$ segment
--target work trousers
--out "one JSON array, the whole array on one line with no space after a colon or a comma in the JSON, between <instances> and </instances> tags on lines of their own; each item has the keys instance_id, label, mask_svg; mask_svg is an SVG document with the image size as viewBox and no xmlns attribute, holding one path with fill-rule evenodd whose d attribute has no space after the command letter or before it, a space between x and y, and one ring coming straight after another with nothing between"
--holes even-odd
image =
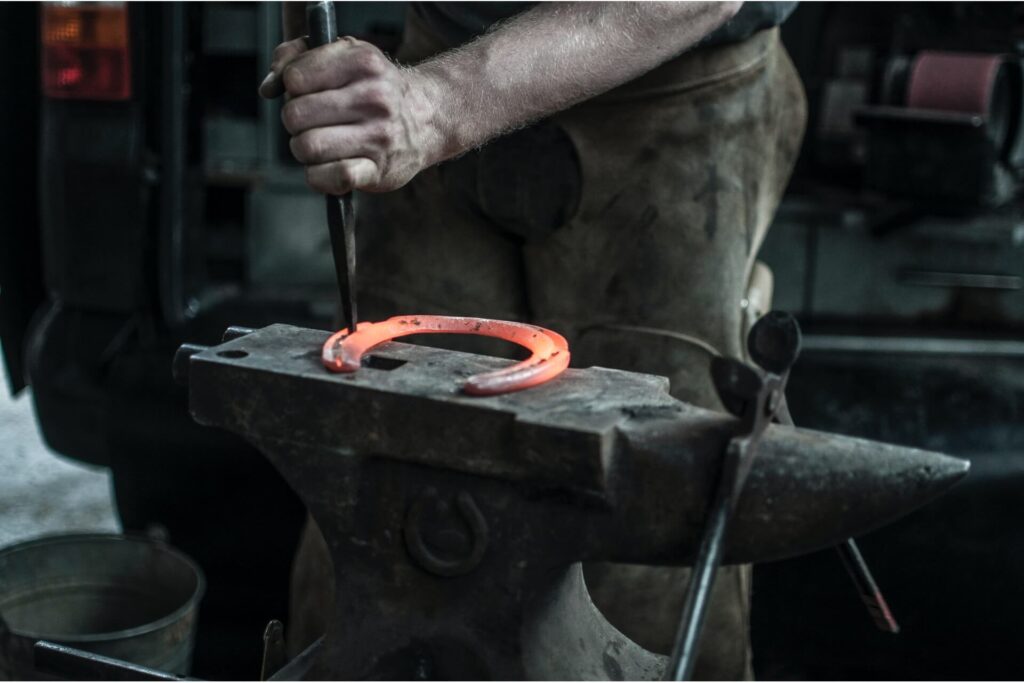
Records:
<instances>
[{"instance_id":1,"label":"work trousers","mask_svg":"<svg viewBox=\"0 0 1024 683\"><path fill-rule=\"evenodd\" d=\"M710 408L721 408L708 375L712 354L744 358L744 309L756 256L795 162L806 121L805 93L774 28L737 44L695 49L638 79L422 173L395 193L359 196L359 303L362 320L377 320L399 314L445 314L529 321L566 335L575 367L598 365L668 376L674 397ZM584 567L591 598L613 625L644 647L665 654L670 650L689 574L686 568L602 564ZM700 679L749 679L749 566L723 567L714 588L695 674ZM320 633L329 563L323 541L311 525L295 566L292 640L297 648ZM411 14L397 59L411 64L445 48ZM499 355L508 350L492 339L449 339L450 347Z\"/></svg>"}]
</instances>

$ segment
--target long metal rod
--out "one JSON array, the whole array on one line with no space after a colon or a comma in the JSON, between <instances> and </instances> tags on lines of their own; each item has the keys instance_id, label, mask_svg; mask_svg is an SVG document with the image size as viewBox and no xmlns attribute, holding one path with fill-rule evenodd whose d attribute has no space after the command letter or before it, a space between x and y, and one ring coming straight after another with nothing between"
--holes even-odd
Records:
<instances>
[{"instance_id":1,"label":"long metal rod","mask_svg":"<svg viewBox=\"0 0 1024 683\"><path fill-rule=\"evenodd\" d=\"M184 178L186 138L185 110L187 97L185 90L186 29L185 10L180 2L154 6L164 19L166 42L162 54L161 112L163 117L162 128L161 212L160 212L158 269L160 306L165 321L172 326L181 325L186 319L184 209Z\"/></svg>"},{"instance_id":2,"label":"long metal rod","mask_svg":"<svg viewBox=\"0 0 1024 683\"><path fill-rule=\"evenodd\" d=\"M351 191L341 196L326 196L328 225L343 317L345 326L351 332L357 330L356 277L355 210ZM332 43L338 36L334 3L324 0L306 3L306 12L310 47L315 48Z\"/></svg>"},{"instance_id":3,"label":"long metal rod","mask_svg":"<svg viewBox=\"0 0 1024 683\"><path fill-rule=\"evenodd\" d=\"M356 289L355 212L351 193L341 196L326 196L328 226L344 323L350 333L356 331L357 319Z\"/></svg>"},{"instance_id":4,"label":"long metal rod","mask_svg":"<svg viewBox=\"0 0 1024 683\"><path fill-rule=\"evenodd\" d=\"M701 633L713 585L720 566L725 537L731 510L730 500L733 494L740 456L736 442L729 445L727 464L722 469L694 567L688 586L672 653L663 678L667 680L681 681L690 679L696 662Z\"/></svg>"},{"instance_id":5,"label":"long metal rod","mask_svg":"<svg viewBox=\"0 0 1024 683\"><path fill-rule=\"evenodd\" d=\"M46 641L40 640L35 643L33 648L34 662L37 672L67 680L128 681L172 681L195 680L121 660Z\"/></svg>"},{"instance_id":6,"label":"long metal rod","mask_svg":"<svg viewBox=\"0 0 1024 683\"><path fill-rule=\"evenodd\" d=\"M855 540L851 538L836 546L839 557L853 581L861 599L867 608L872 620L878 629L884 632L895 634L900 633L900 628L891 611L886 600L869 567L863 557ZM781 424L795 426L785 398L783 396L775 413L776 420Z\"/></svg>"},{"instance_id":7,"label":"long metal rod","mask_svg":"<svg viewBox=\"0 0 1024 683\"><path fill-rule=\"evenodd\" d=\"M836 547L840 558L844 566L856 585L862 601L865 605L876 626L884 632L895 634L900 633L900 628L893 615L885 599L855 541L851 538Z\"/></svg>"},{"instance_id":8,"label":"long metal rod","mask_svg":"<svg viewBox=\"0 0 1024 683\"><path fill-rule=\"evenodd\" d=\"M915 337L877 337L848 335L806 335L804 339L804 350L816 352L848 352L878 355L900 354L929 355L1019 357L1024 356L1024 341L1001 339L927 338Z\"/></svg>"}]
</instances>

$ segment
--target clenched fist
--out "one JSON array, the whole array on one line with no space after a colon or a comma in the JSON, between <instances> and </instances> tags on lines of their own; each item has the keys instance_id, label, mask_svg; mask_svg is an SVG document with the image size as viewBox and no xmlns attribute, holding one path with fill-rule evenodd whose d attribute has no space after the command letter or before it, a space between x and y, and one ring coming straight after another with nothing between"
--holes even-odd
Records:
<instances>
[{"instance_id":1,"label":"clenched fist","mask_svg":"<svg viewBox=\"0 0 1024 683\"><path fill-rule=\"evenodd\" d=\"M262 97L273 98L286 94L288 100L282 109L282 122L291 136L290 149L295 158L305 165L308 185L321 193L342 194L357 189L370 192L383 192L399 188L424 168L439 161L441 143L438 134L438 115L431 103L439 95L431 81L414 70L400 68L371 44L348 37L310 51L302 38L283 43L275 49L270 72L258 90Z\"/></svg>"}]
</instances>

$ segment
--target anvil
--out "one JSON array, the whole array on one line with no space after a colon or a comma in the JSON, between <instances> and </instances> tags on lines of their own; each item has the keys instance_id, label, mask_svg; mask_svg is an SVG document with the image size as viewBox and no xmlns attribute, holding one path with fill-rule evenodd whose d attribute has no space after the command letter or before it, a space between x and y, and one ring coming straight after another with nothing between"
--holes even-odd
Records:
<instances>
[{"instance_id":1,"label":"anvil","mask_svg":"<svg viewBox=\"0 0 1024 683\"><path fill-rule=\"evenodd\" d=\"M589 600L580 570L582 560L681 565L693 560L723 450L740 425L735 417L685 404L669 395L667 378L603 368L571 369L546 384L515 393L487 397L467 396L458 389L465 376L507 365L508 360L394 342L379 346L358 373L331 375L319 363L326 332L274 324L247 334L229 334L218 347L182 347L175 372L188 383L191 414L198 422L236 432L258 447L302 498L324 534L333 562L336 596L326 636L305 675L311 678L648 679L661 676L666 658L640 648L608 624ZM724 546L726 563L779 559L824 548L888 523L938 496L967 472L967 462L929 452L775 424L766 431Z\"/></svg>"}]
</instances>

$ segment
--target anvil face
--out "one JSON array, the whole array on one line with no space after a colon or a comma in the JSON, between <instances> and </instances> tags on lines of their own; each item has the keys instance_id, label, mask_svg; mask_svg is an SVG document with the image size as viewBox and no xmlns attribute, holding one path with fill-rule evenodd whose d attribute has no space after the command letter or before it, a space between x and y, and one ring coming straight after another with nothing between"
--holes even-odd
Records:
<instances>
[{"instance_id":1,"label":"anvil face","mask_svg":"<svg viewBox=\"0 0 1024 683\"><path fill-rule=\"evenodd\" d=\"M193 357L191 407L197 419L258 437L285 438L362 454L372 454L464 472L514 481L534 481L557 487L600 494L607 491L605 468L615 444L615 427L637 411L679 411L685 407L668 394L666 378L607 369L569 370L551 382L527 390L494 396L468 396L459 389L466 376L508 365L508 360L393 342L375 349L359 373L340 375L327 372L318 361L324 334L277 324ZM269 399L284 411L268 421ZM259 393L253 394L241 386L257 388ZM286 425L279 420L286 414L291 417ZM274 431L286 427L289 437ZM217 374L207 381L207 372Z\"/></svg>"},{"instance_id":2,"label":"anvil face","mask_svg":"<svg viewBox=\"0 0 1024 683\"><path fill-rule=\"evenodd\" d=\"M427 658L436 677L513 678L567 674L565 669L552 669L537 634L564 620L566 609L587 614L576 621L604 633L575 573L584 559L682 565L692 559L723 451L739 424L730 416L690 406L670 397L665 378L599 368L569 371L547 384L508 395L468 397L457 390L464 376L508 364L505 360L397 343L379 347L369 365L353 375L333 375L321 367L318 353L328 333L276 324L192 356L189 366L190 406L197 421L235 431L259 447L305 501L327 540L334 564L337 595L335 611L315 675L337 677L405 677L407 663ZM937 454L776 425L767 431L729 531L725 556L731 562L773 559L826 547L883 524L918 507L948 488L967 471L966 463ZM631 644L620 647L635 676L657 675L654 657Z\"/></svg>"}]
</instances>

